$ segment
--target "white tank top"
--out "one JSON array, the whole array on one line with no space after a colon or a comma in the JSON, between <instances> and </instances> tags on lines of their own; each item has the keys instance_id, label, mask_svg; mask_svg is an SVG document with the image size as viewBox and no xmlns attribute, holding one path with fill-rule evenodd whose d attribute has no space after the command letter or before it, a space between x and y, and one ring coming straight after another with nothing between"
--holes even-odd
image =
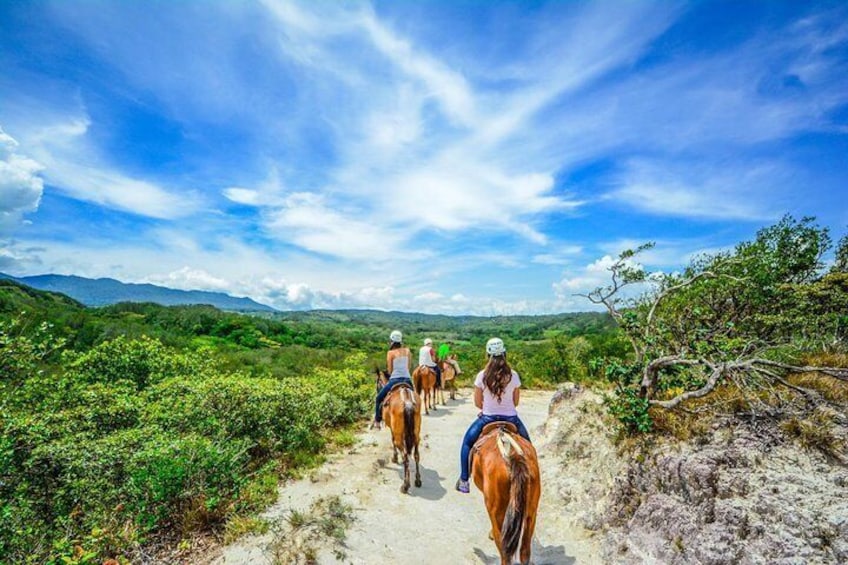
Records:
<instances>
[{"instance_id":1,"label":"white tank top","mask_svg":"<svg viewBox=\"0 0 848 565\"><path fill-rule=\"evenodd\" d=\"M389 380L403 378L411 378L409 370L408 356L397 356L392 360L393 369Z\"/></svg>"},{"instance_id":2,"label":"white tank top","mask_svg":"<svg viewBox=\"0 0 848 565\"><path fill-rule=\"evenodd\" d=\"M430 367L435 367L436 363L432 359L430 352L432 348L429 346L422 346L419 351L419 365L422 365Z\"/></svg>"}]
</instances>

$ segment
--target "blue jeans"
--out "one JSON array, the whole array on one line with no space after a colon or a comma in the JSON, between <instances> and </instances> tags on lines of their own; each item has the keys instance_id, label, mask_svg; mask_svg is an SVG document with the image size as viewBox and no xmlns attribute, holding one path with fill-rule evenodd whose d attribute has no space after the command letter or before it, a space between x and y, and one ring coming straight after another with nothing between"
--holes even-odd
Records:
<instances>
[{"instance_id":1,"label":"blue jeans","mask_svg":"<svg viewBox=\"0 0 848 565\"><path fill-rule=\"evenodd\" d=\"M461 473L460 478L465 481L469 480L470 468L469 454L475 443L479 437L485 425L498 421L504 421L512 423L516 425L518 432L524 439L530 441L529 433L526 428L517 415L513 416L481 415L474 421L468 429L464 437L461 450Z\"/></svg>"},{"instance_id":2,"label":"blue jeans","mask_svg":"<svg viewBox=\"0 0 848 565\"><path fill-rule=\"evenodd\" d=\"M414 386L410 378L401 377L401 378L390 379L386 385L378 392L376 399L375 422L382 422L382 413L381 406L387 395L396 384L405 383L412 387Z\"/></svg>"}]
</instances>

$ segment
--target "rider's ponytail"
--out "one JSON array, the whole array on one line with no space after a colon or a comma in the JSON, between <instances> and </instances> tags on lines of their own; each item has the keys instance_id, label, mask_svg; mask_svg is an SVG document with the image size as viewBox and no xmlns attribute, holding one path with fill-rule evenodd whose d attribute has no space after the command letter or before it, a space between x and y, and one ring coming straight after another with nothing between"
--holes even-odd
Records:
<instances>
[{"instance_id":1,"label":"rider's ponytail","mask_svg":"<svg viewBox=\"0 0 848 565\"><path fill-rule=\"evenodd\" d=\"M484 383L486 388L500 401L505 390L512 377L512 371L506 359L505 352L503 355L491 356L484 370Z\"/></svg>"}]
</instances>

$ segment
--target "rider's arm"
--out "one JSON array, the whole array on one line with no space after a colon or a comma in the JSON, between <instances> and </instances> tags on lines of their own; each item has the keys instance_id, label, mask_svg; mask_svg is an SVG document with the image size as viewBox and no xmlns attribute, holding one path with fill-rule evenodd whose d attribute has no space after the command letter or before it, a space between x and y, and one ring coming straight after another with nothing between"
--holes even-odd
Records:
<instances>
[{"instance_id":1,"label":"rider's arm","mask_svg":"<svg viewBox=\"0 0 848 565\"><path fill-rule=\"evenodd\" d=\"M474 387L474 403L477 408L482 410L483 406L483 390L478 387Z\"/></svg>"},{"instance_id":2,"label":"rider's arm","mask_svg":"<svg viewBox=\"0 0 848 565\"><path fill-rule=\"evenodd\" d=\"M390 375L393 373L393 361L394 357L390 350L387 354L387 370Z\"/></svg>"},{"instance_id":3,"label":"rider's arm","mask_svg":"<svg viewBox=\"0 0 848 565\"><path fill-rule=\"evenodd\" d=\"M520 395L520 388L515 388L513 392L513 405L517 407L519 403Z\"/></svg>"}]
</instances>

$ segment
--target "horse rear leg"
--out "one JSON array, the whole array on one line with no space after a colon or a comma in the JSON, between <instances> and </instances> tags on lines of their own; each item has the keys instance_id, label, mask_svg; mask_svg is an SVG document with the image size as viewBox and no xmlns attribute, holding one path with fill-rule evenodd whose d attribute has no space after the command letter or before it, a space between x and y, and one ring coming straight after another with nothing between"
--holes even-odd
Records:
<instances>
[{"instance_id":1,"label":"horse rear leg","mask_svg":"<svg viewBox=\"0 0 848 565\"><path fill-rule=\"evenodd\" d=\"M532 540L534 534L536 517L535 512L528 508L528 515L525 517L521 543L519 553L520 563L523 565L529 565L530 563Z\"/></svg>"},{"instance_id":2,"label":"horse rear leg","mask_svg":"<svg viewBox=\"0 0 848 565\"><path fill-rule=\"evenodd\" d=\"M422 483L420 474L419 461L420 457L419 454L419 450L418 441L416 437L416 441L414 449L415 471L415 487L421 487Z\"/></svg>"},{"instance_id":3,"label":"horse rear leg","mask_svg":"<svg viewBox=\"0 0 848 565\"><path fill-rule=\"evenodd\" d=\"M404 449L403 454L404 480L400 490L404 494L408 493L410 486L409 456L409 455Z\"/></svg>"},{"instance_id":4,"label":"horse rear leg","mask_svg":"<svg viewBox=\"0 0 848 565\"><path fill-rule=\"evenodd\" d=\"M509 557L504 556L501 546L501 530L502 520L498 520L496 513L493 509L487 508L491 523L491 529L488 536L494 541L501 559L502 565L511 565Z\"/></svg>"}]
</instances>

